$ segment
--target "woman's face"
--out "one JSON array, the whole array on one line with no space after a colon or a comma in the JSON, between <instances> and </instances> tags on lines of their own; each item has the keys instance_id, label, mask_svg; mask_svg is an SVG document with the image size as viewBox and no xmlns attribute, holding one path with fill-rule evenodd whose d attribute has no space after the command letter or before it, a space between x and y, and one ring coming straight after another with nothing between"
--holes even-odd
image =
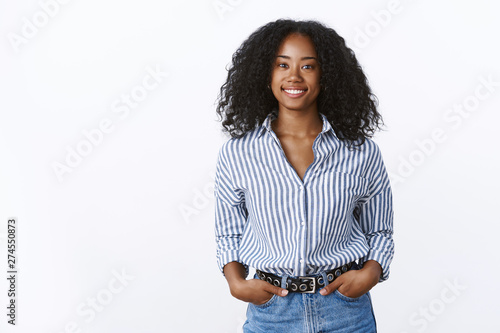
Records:
<instances>
[{"instance_id":1,"label":"woman's face","mask_svg":"<svg viewBox=\"0 0 500 333\"><path fill-rule=\"evenodd\" d=\"M316 101L320 91L320 79L321 73L314 45L309 37L297 34L290 34L284 39L277 52L271 75L271 88L273 93L279 104L280 111L283 109L299 111L306 111L317 110L317 105Z\"/></svg>"}]
</instances>

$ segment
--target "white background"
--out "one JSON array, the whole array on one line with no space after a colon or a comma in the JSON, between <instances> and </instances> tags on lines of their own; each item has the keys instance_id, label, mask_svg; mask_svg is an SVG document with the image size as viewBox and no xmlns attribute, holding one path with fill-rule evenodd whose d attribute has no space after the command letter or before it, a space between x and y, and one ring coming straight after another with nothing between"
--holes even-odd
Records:
<instances>
[{"instance_id":1,"label":"white background","mask_svg":"<svg viewBox=\"0 0 500 333\"><path fill-rule=\"evenodd\" d=\"M498 140L500 92L499 5L491 1L311 1L233 1L75 0L51 8L52 16L45 15L39 1L0 1L0 252L2 276L6 276L7 218L18 217L18 269L17 326L7 325L7 279L0 279L0 332L240 332L247 304L232 298L215 260L213 184L217 150L226 139L215 114L215 101L235 49L258 27L277 18L317 19L334 28L355 51L380 102L387 129L375 136L393 181L396 250L389 279L371 289L379 332L500 332L497 239L500 231L498 213L499 163ZM140 93L143 80L148 74L147 68L163 72L156 86L127 114L113 112L124 94ZM58 179L53 164L66 164L67 154L78 147L89 153ZM85 148L85 131L94 131L105 118L113 129ZM129 277L122 283L114 277L122 273ZM431 142L434 130L440 139ZM34 21L39 27L27 29ZM217 12L216 5L227 7Z\"/></svg>"}]
</instances>

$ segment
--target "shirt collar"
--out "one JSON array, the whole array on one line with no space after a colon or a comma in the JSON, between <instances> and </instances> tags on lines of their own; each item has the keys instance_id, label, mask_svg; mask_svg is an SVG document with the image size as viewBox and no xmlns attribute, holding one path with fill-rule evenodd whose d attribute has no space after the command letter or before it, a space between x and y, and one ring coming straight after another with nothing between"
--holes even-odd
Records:
<instances>
[{"instance_id":1,"label":"shirt collar","mask_svg":"<svg viewBox=\"0 0 500 333\"><path fill-rule=\"evenodd\" d=\"M270 112L263 122L260 129L258 136L259 138L266 130L269 132L272 130L271 125L271 121L275 119L277 116L277 114L273 112ZM323 122L323 125L322 130L320 134L326 133L327 132L331 130L334 135L336 136L330 123L327 118L323 113L319 112Z\"/></svg>"}]
</instances>

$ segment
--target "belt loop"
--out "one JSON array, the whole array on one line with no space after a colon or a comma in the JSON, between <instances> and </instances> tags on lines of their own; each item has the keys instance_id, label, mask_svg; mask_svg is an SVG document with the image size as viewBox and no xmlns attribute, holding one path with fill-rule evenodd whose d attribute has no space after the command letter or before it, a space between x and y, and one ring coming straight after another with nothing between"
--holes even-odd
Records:
<instances>
[{"instance_id":1,"label":"belt loop","mask_svg":"<svg viewBox=\"0 0 500 333\"><path fill-rule=\"evenodd\" d=\"M321 275L323 279L324 283L323 287L326 287L329 283L326 272L324 270L323 272L322 270Z\"/></svg>"},{"instance_id":2,"label":"belt loop","mask_svg":"<svg viewBox=\"0 0 500 333\"><path fill-rule=\"evenodd\" d=\"M286 286L289 275L285 273L286 274L283 274L281 281L281 288L286 289L287 289L287 286Z\"/></svg>"}]
</instances>

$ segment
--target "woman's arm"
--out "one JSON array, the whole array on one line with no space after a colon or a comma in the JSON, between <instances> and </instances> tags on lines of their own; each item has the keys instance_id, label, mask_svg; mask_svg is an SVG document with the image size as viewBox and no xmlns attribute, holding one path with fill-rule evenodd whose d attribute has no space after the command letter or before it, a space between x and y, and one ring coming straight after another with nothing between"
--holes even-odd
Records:
<instances>
[{"instance_id":1,"label":"woman's arm","mask_svg":"<svg viewBox=\"0 0 500 333\"><path fill-rule=\"evenodd\" d=\"M341 275L330 284L320 290L320 294L325 296L333 292L338 289L343 295L354 298L359 297L373 288L379 281L382 271L382 269L379 263L373 260L369 260L364 263L363 268L356 270L351 270Z\"/></svg>"},{"instance_id":2,"label":"woman's arm","mask_svg":"<svg viewBox=\"0 0 500 333\"><path fill-rule=\"evenodd\" d=\"M378 146L372 141L367 140L367 150L372 152L366 178L370 178L369 194L361 199L353 213L355 219L359 224L366 237L366 241L369 247L368 253L358 261L362 269L348 271L334 280L332 284L325 287L320 293L326 296L338 288L341 293L347 296L355 298L360 296L368 291L378 283L387 279L389 275L389 267L394 254L393 225L392 195L389 178Z\"/></svg>"},{"instance_id":3,"label":"woman's arm","mask_svg":"<svg viewBox=\"0 0 500 333\"><path fill-rule=\"evenodd\" d=\"M235 188L232 179L228 158L226 151L227 146L223 145L219 151L216 168L215 186L214 190L215 202L215 233L217 245L217 258L218 266L228 282L231 293L235 298L258 305L265 303L275 294L279 296L286 296L288 291L258 279L252 279L246 280L248 273L248 266L242 264L239 255L239 245L247 218L243 192Z\"/></svg>"},{"instance_id":4,"label":"woman's arm","mask_svg":"<svg viewBox=\"0 0 500 333\"><path fill-rule=\"evenodd\" d=\"M230 262L224 266L223 270L230 289L231 295L236 298L246 302L250 302L257 305L263 304L271 298L273 294L280 296L285 296L288 294L288 290L275 286L267 282L257 279L246 280L245 277L246 273L245 268L240 262Z\"/></svg>"}]
</instances>

